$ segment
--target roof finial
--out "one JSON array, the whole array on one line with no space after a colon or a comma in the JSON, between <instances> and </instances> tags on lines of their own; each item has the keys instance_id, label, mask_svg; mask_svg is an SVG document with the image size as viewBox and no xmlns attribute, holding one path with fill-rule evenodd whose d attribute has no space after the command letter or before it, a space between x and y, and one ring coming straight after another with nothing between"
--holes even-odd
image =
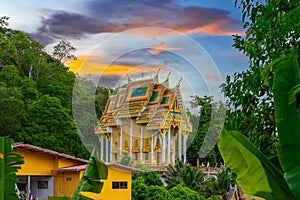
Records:
<instances>
[{"instance_id":1,"label":"roof finial","mask_svg":"<svg viewBox=\"0 0 300 200\"><path fill-rule=\"evenodd\" d=\"M141 77L144 78L144 74L143 67L141 67Z\"/></svg>"},{"instance_id":2,"label":"roof finial","mask_svg":"<svg viewBox=\"0 0 300 200\"><path fill-rule=\"evenodd\" d=\"M128 83L132 80L129 76L127 69L126 70L126 74L128 82Z\"/></svg>"},{"instance_id":3,"label":"roof finial","mask_svg":"<svg viewBox=\"0 0 300 200\"><path fill-rule=\"evenodd\" d=\"M161 69L160 67L157 71L155 77L154 75L155 82L158 82L158 74Z\"/></svg>"},{"instance_id":4,"label":"roof finial","mask_svg":"<svg viewBox=\"0 0 300 200\"><path fill-rule=\"evenodd\" d=\"M182 79L182 75L178 82L176 86L174 87L179 88L180 86L180 84L183 78Z\"/></svg>"},{"instance_id":5,"label":"roof finial","mask_svg":"<svg viewBox=\"0 0 300 200\"><path fill-rule=\"evenodd\" d=\"M164 82L162 83L165 84L168 88L169 86L169 80L171 73L171 71L170 71L167 76Z\"/></svg>"}]
</instances>

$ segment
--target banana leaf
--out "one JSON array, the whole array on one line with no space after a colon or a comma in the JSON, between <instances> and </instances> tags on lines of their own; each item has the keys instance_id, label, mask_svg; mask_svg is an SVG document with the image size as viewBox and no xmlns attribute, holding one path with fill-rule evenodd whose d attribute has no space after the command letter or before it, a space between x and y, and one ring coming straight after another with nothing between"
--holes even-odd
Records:
<instances>
[{"instance_id":1,"label":"banana leaf","mask_svg":"<svg viewBox=\"0 0 300 200\"><path fill-rule=\"evenodd\" d=\"M223 130L219 138L218 145L221 154L226 163L231 169L231 170L237 174L237 181L244 191L245 193L265 198L266 199L278 200L282 200L286 199L291 200L295 199L288 186L284 178L282 173L251 143L248 141L244 135L237 131L231 131Z\"/></svg>"},{"instance_id":2,"label":"banana leaf","mask_svg":"<svg viewBox=\"0 0 300 200\"><path fill-rule=\"evenodd\" d=\"M91 155L83 175L80 181L72 198L72 200L92 200L91 198L84 196L85 195L81 192L90 192L100 194L103 187L103 182L100 181L103 179L107 179L108 175L108 171L107 167L103 161L97 159L97 157L94 149Z\"/></svg>"},{"instance_id":3,"label":"banana leaf","mask_svg":"<svg viewBox=\"0 0 300 200\"><path fill-rule=\"evenodd\" d=\"M12 142L9 138L5 137L0 137L0 200L7 200L5 199L14 200L18 200L17 192L15 184L18 182L16 175L16 172L21 168L20 165L24 163L23 157L21 155L17 154L15 149L12 146Z\"/></svg>"},{"instance_id":4,"label":"banana leaf","mask_svg":"<svg viewBox=\"0 0 300 200\"><path fill-rule=\"evenodd\" d=\"M300 156L299 158L300 150L300 119L297 112L296 105L291 103L290 97L290 93L300 84L300 79L298 61L298 52L296 48L294 51L288 54L283 56L271 63L274 73L273 91L274 97L275 118L276 126L278 131L279 141L279 146L277 147L278 155L279 160L283 170L286 181L291 189L294 195L300 200Z\"/></svg>"}]
</instances>

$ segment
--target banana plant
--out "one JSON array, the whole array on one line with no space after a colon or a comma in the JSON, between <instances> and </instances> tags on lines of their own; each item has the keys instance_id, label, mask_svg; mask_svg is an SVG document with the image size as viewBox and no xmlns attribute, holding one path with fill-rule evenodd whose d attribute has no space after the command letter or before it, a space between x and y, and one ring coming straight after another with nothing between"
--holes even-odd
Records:
<instances>
[{"instance_id":1,"label":"banana plant","mask_svg":"<svg viewBox=\"0 0 300 200\"><path fill-rule=\"evenodd\" d=\"M72 198L72 200L94 200L84 195L84 192L90 192L98 194L100 194L103 187L103 182L100 181L103 179L107 179L108 175L108 171L107 167L103 161L97 159L97 157L95 149L94 148L90 157L83 175L78 185Z\"/></svg>"},{"instance_id":2,"label":"banana plant","mask_svg":"<svg viewBox=\"0 0 300 200\"><path fill-rule=\"evenodd\" d=\"M16 185L17 181L16 172L21 168L20 165L24 163L23 157L19 154L16 153L16 148L15 150L12 146L12 142L9 138L5 137L0 137L0 200L7 200L5 199L14 200L18 200L19 198L17 195Z\"/></svg>"},{"instance_id":3,"label":"banana plant","mask_svg":"<svg viewBox=\"0 0 300 200\"><path fill-rule=\"evenodd\" d=\"M275 115L275 119L279 140L279 144L277 148L277 155L279 162L276 164L273 163L250 143L240 132L223 130L219 138L218 145L221 155L227 164L237 175L237 181L246 193L262 197L266 199L278 200L288 199L286 200L300 199L300 161L299 157L300 151L300 121L294 101L291 103L290 99L296 99L295 92L300 83L300 78L297 52L294 51L273 61L269 66L274 73L273 88ZM294 96L290 97L291 92Z\"/></svg>"}]
</instances>

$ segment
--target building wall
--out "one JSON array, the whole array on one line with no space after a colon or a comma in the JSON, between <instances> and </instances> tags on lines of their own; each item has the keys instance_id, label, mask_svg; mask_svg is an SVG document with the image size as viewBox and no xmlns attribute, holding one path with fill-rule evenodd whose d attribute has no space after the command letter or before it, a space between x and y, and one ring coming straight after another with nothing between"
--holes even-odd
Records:
<instances>
[{"instance_id":1,"label":"building wall","mask_svg":"<svg viewBox=\"0 0 300 200\"><path fill-rule=\"evenodd\" d=\"M104 184L102 190L100 194L95 194L87 192L86 192L81 193L95 200L99 199L106 200L131 200L131 173L115 169L108 166L108 179L103 181ZM118 182L127 182L127 189L112 189L112 183L113 181Z\"/></svg>"},{"instance_id":2,"label":"building wall","mask_svg":"<svg viewBox=\"0 0 300 200\"><path fill-rule=\"evenodd\" d=\"M31 190L35 197L39 197L41 200L50 196L71 196L76 188L81 176L80 172L56 173L52 169L70 166L74 166L82 163L78 161L69 160L64 158L57 158L57 156L28 150L20 148L16 149L24 158L25 164L21 165L21 169L17 172L17 176L23 179L18 179L27 184L28 176L30 176L30 184ZM48 181L48 189L38 189L38 182L43 180Z\"/></svg>"},{"instance_id":3,"label":"building wall","mask_svg":"<svg viewBox=\"0 0 300 200\"><path fill-rule=\"evenodd\" d=\"M59 172L61 173L57 173L55 177L54 188L54 196L66 196L71 197L76 189L77 186L80 180L80 172Z\"/></svg>"},{"instance_id":4,"label":"building wall","mask_svg":"<svg viewBox=\"0 0 300 200\"><path fill-rule=\"evenodd\" d=\"M74 161L63 158L58 159L56 156L38 152L28 150L20 148L19 147L16 151L24 157L24 163L25 164L21 165L21 169L18 171L17 175L36 175L34 176L43 175L49 175L49 176L53 175L52 169L57 168L65 167L69 166L73 166L81 164L80 162L76 161Z\"/></svg>"},{"instance_id":5,"label":"building wall","mask_svg":"<svg viewBox=\"0 0 300 200\"><path fill-rule=\"evenodd\" d=\"M56 168L59 168L71 166L78 165L82 163L73 160L69 160L64 158L60 158L59 160L58 158L58 167Z\"/></svg>"},{"instance_id":6,"label":"building wall","mask_svg":"<svg viewBox=\"0 0 300 200\"><path fill-rule=\"evenodd\" d=\"M53 157L53 156L48 155L37 152L33 152L28 150L18 148L18 152L24 157L24 163L25 164L21 165L21 169L17 172L17 175L27 175L25 176L32 175L39 175L43 176L47 175L51 176L52 174L51 170L55 167L55 163Z\"/></svg>"}]
</instances>

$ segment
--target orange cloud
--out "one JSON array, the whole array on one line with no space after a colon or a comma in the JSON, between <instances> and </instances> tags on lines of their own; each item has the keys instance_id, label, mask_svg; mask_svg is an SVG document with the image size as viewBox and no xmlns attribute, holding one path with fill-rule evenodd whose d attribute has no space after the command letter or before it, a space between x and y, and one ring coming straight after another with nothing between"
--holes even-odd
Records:
<instances>
[{"instance_id":1,"label":"orange cloud","mask_svg":"<svg viewBox=\"0 0 300 200\"><path fill-rule=\"evenodd\" d=\"M222 19L224 20L219 20L213 23L206 25L190 29L180 30L186 33L203 33L209 35L233 35L237 34L242 35L245 33L242 31L235 31L228 29L227 30L228 20L226 19Z\"/></svg>"},{"instance_id":2,"label":"orange cloud","mask_svg":"<svg viewBox=\"0 0 300 200\"><path fill-rule=\"evenodd\" d=\"M122 76L128 74L134 75L139 74L143 71L145 73L153 73L157 71L157 67L151 68L142 68L138 66L117 65L107 65L102 63L98 63L95 61L100 59L97 59L97 56L91 57L86 55L82 55L77 57L77 60L71 60L66 63L66 66L69 67L69 70L76 73L85 74L89 74L110 75L118 75Z\"/></svg>"},{"instance_id":3,"label":"orange cloud","mask_svg":"<svg viewBox=\"0 0 300 200\"><path fill-rule=\"evenodd\" d=\"M163 44L161 45L159 45L155 47L150 49L148 52L154 55L156 55L162 52L167 51L171 51L182 50L182 48L177 47L173 47Z\"/></svg>"}]
</instances>

